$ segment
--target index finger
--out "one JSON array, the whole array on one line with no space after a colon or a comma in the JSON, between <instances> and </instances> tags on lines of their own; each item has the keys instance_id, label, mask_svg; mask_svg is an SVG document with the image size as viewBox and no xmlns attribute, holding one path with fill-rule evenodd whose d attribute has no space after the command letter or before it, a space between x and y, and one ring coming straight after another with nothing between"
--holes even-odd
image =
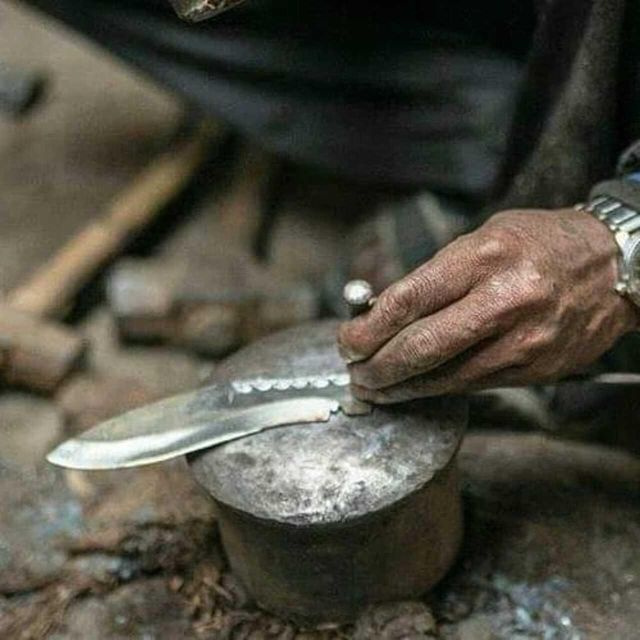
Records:
<instances>
[{"instance_id":1,"label":"index finger","mask_svg":"<svg viewBox=\"0 0 640 640\"><path fill-rule=\"evenodd\" d=\"M471 254L464 250L465 243L457 241L441 251L432 259L390 287L381 294L372 309L367 313L343 324L339 331L338 341L342 355L350 362L362 361L370 357L399 332L420 318L438 311L462 298L470 291L477 279L477 266Z\"/></svg>"}]
</instances>

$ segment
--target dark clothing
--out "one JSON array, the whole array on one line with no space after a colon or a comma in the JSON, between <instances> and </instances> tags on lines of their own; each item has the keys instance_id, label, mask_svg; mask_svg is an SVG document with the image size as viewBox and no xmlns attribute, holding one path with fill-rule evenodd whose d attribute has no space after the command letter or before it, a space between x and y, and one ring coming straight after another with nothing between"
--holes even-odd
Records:
<instances>
[{"instance_id":1,"label":"dark clothing","mask_svg":"<svg viewBox=\"0 0 640 640\"><path fill-rule=\"evenodd\" d=\"M494 192L496 206L558 207L584 199L595 183L612 175L620 151L640 135L640 3L629 0L537 0L538 20L534 38L530 40L533 24L530 4L508 0L445 0L377 7L376 3L353 0L259 0L197 27L181 24L159 0L31 0L33 4L71 24L203 108L208 108L268 145L290 155L362 177L421 183L437 190L481 194L488 186L503 155L503 168ZM519 74L519 57L530 46L529 61L505 155L501 143Z\"/></svg>"},{"instance_id":2,"label":"dark clothing","mask_svg":"<svg viewBox=\"0 0 640 640\"><path fill-rule=\"evenodd\" d=\"M200 108L213 113L265 145L298 160L371 181L428 187L435 190L478 196L487 192L496 177L506 138L505 134L522 73L522 59L530 45L534 22L533 9L528 0L520 1L518 13L511 10L512 0L432 0L425 2L376 3L359 0L256 0L197 26L181 23L164 0L32 0L33 4L89 36Z\"/></svg>"},{"instance_id":3,"label":"dark clothing","mask_svg":"<svg viewBox=\"0 0 640 640\"><path fill-rule=\"evenodd\" d=\"M555 208L585 200L595 183L613 176L618 155L640 135L640 2L629 0L542 0L541 18L531 53L526 80L520 96L501 177L496 190L498 207L528 206Z\"/></svg>"}]
</instances>

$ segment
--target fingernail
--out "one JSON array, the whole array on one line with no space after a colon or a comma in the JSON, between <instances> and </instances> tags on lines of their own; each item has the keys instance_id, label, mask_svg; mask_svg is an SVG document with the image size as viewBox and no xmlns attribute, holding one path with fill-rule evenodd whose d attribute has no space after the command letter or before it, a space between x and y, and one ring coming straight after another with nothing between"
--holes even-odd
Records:
<instances>
[{"instance_id":1,"label":"fingernail","mask_svg":"<svg viewBox=\"0 0 640 640\"><path fill-rule=\"evenodd\" d=\"M341 344L339 344L339 353L341 357L348 365L357 363L362 361L366 358Z\"/></svg>"}]
</instances>

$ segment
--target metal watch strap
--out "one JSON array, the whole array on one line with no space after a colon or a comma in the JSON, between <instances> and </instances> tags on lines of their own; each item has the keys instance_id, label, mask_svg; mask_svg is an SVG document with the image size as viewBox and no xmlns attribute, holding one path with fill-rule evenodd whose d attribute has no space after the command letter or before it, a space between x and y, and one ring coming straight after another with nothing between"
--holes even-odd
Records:
<instances>
[{"instance_id":1,"label":"metal watch strap","mask_svg":"<svg viewBox=\"0 0 640 640\"><path fill-rule=\"evenodd\" d=\"M636 295L632 295L630 287L630 269L627 263L628 255L627 249L633 236L640 232L640 212L628 206L616 198L606 195L599 195L588 204L577 207L593 215L610 229L620 250L619 262L619 278L614 289L623 296L631 297L636 305L640 305Z\"/></svg>"},{"instance_id":2,"label":"metal watch strap","mask_svg":"<svg viewBox=\"0 0 640 640\"><path fill-rule=\"evenodd\" d=\"M640 212L634 210L615 198L604 195L598 196L587 205L582 208L586 211L591 213L608 226L611 231L615 234L622 232L630 235L640 230Z\"/></svg>"}]
</instances>

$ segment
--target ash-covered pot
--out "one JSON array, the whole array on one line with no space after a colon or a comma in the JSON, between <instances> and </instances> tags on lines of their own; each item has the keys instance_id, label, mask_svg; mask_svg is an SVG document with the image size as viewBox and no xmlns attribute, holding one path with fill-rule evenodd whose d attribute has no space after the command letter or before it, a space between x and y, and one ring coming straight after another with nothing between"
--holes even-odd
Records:
<instances>
[{"instance_id":1,"label":"ash-covered pot","mask_svg":"<svg viewBox=\"0 0 640 640\"><path fill-rule=\"evenodd\" d=\"M221 535L233 570L259 605L272 612L302 624L351 621L363 607L375 603L422 596L442 578L455 560L462 536L462 510L455 458L468 416L464 398L439 398L395 407L375 408L369 416L349 417L340 412L325 423L278 428L191 456L189 461L197 479L217 503ZM238 352L217 369L213 382L268 377L298 377L345 373L345 367L336 350L336 322L305 325L273 335Z\"/></svg>"}]
</instances>

